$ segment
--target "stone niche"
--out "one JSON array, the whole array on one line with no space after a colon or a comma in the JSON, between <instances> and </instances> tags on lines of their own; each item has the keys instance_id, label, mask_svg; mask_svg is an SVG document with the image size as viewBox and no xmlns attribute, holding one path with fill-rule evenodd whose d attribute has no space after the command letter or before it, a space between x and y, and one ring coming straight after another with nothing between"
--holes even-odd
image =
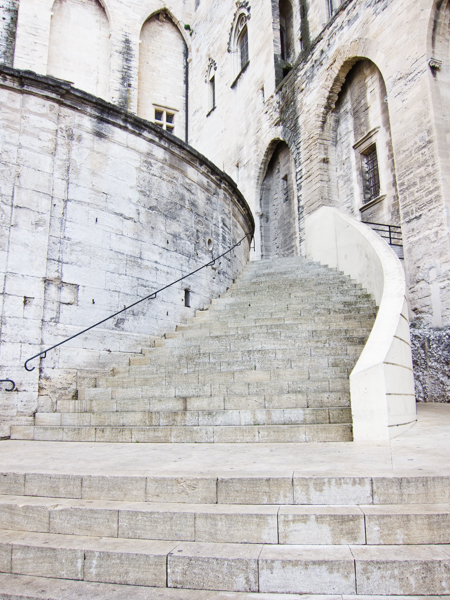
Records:
<instances>
[{"instance_id":1,"label":"stone niche","mask_svg":"<svg viewBox=\"0 0 450 600\"><path fill-rule=\"evenodd\" d=\"M29 424L36 410L54 411L56 401L76 394L77 374L88 378L116 366L126 366L127 358L152 345L156 337L174 330L176 325L200 310L229 288L248 260L250 238L224 257L193 276L63 346L32 362L36 369L28 373L23 367L25 360L179 278L221 254L254 229L252 214L233 181L195 150L157 126L77 90L63 81L0 67L0 209L2 284L1 345L1 378L9 377L16 381L18 392L0 391L0 437L8 437L10 424Z\"/></svg>"}]
</instances>

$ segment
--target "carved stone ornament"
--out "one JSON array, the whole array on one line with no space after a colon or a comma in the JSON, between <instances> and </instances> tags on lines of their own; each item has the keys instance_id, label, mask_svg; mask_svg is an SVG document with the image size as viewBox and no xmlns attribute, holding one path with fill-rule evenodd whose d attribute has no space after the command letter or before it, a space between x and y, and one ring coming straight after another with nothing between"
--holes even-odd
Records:
<instances>
[{"instance_id":1,"label":"carved stone ornament","mask_svg":"<svg viewBox=\"0 0 450 600\"><path fill-rule=\"evenodd\" d=\"M208 59L208 64L206 72L205 81L207 83L209 82L211 75L212 70L217 71L217 65L216 61L211 58Z\"/></svg>"},{"instance_id":2,"label":"carved stone ornament","mask_svg":"<svg viewBox=\"0 0 450 600\"><path fill-rule=\"evenodd\" d=\"M428 62L429 66L432 70L440 70L442 66L442 61L434 58L430 58Z\"/></svg>"}]
</instances>

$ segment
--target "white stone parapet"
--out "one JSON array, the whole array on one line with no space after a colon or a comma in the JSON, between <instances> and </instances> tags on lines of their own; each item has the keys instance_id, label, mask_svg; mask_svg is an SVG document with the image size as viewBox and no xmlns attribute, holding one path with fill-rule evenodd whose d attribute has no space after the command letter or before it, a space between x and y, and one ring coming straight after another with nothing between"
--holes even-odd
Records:
<instances>
[{"instance_id":1,"label":"white stone parapet","mask_svg":"<svg viewBox=\"0 0 450 600\"><path fill-rule=\"evenodd\" d=\"M346 215L337 209L329 207L321 207L305 219L306 245L307 257L341 271L353 278L373 295L379 308L374 326L364 349L350 377L351 399L354 441L385 441L400 434L416 422L416 407L415 402L405 276L401 263L388 244L367 226Z\"/></svg>"}]
</instances>

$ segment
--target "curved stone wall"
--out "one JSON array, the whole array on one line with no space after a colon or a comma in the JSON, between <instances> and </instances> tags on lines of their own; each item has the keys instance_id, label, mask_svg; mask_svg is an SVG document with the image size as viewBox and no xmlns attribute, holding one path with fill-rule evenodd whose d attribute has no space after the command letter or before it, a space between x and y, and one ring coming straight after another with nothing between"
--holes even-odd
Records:
<instances>
[{"instance_id":1,"label":"curved stone wall","mask_svg":"<svg viewBox=\"0 0 450 600\"><path fill-rule=\"evenodd\" d=\"M152 344L152 336L160 336L230 287L248 259L250 240L196 275L53 352L30 374L23 369L24 360L193 270L226 250L255 227L249 208L232 180L196 151L158 127L54 79L0 67L0 209L2 284L1 343L1 378L8 376L16 381L19 392L0 392L0 436L7 437L10 424L27 424L38 407L50 412L56 400L74 393L78 368L93 372L124 362L124 358ZM190 290L190 308L185 306L185 288Z\"/></svg>"}]
</instances>

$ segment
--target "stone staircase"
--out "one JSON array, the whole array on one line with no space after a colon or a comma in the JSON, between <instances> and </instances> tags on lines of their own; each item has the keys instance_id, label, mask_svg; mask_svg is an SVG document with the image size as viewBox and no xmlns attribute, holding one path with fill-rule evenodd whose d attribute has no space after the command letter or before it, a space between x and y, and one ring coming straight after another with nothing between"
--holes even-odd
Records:
<instances>
[{"instance_id":1,"label":"stone staircase","mask_svg":"<svg viewBox=\"0 0 450 600\"><path fill-rule=\"evenodd\" d=\"M219 599L236 597L220 595L219 590L239 593L236 598L251 598L243 593L350 595L405 596L449 595L450 589L450 477L353 477L323 476L263 477L163 477L26 473L0 473L0 597L11 599L20 597L65 600L83 598ZM139 595L139 587L124 592L120 586L142 586L148 595ZM55 592L48 595L31 594L31 589ZM1 595L9 590L18 590L25 595ZM197 590L210 590L205 596Z\"/></svg>"},{"instance_id":2,"label":"stone staircase","mask_svg":"<svg viewBox=\"0 0 450 600\"><path fill-rule=\"evenodd\" d=\"M97 387L79 391L79 399L58 401L55 413L36 413L34 427L12 427L11 438L55 441L118 442L194 442L199 443L349 441L352 437L349 385L349 375L370 333L377 312L373 300L346 276L301 258L291 258L249 263L242 275L225 296L213 302L209 310L202 311L167 337L162 346L145 352L142 357L131 359L128 367L114 370L114 375L97 379Z\"/></svg>"},{"instance_id":3,"label":"stone staircase","mask_svg":"<svg viewBox=\"0 0 450 600\"><path fill-rule=\"evenodd\" d=\"M347 473L335 473L340 450L354 444L316 444L312 442L352 440L348 377L370 332L377 311L370 297L343 275L299 258L250 264L230 291L165 340L163 344L97 382L97 387L80 391L80 399L59 401L56 414L37 414L35 428L14 428L12 438L33 440L32 463L19 455L26 442L4 442L18 457L13 469L0 469L0 600L75 600L81 598L104 600L244 600L327 595L335 600L351 598L450 595L450 475L393 472L373 474L374 457L387 451L384 444L355 446L362 460L346 465ZM46 444L46 440L102 442L268 442L272 444L145 446L118 444ZM299 450L311 447L311 453L320 454L320 448L334 448L335 462L325 452L308 472L308 454ZM268 456L278 456L276 469ZM310 441L310 446L292 443Z\"/></svg>"}]
</instances>

